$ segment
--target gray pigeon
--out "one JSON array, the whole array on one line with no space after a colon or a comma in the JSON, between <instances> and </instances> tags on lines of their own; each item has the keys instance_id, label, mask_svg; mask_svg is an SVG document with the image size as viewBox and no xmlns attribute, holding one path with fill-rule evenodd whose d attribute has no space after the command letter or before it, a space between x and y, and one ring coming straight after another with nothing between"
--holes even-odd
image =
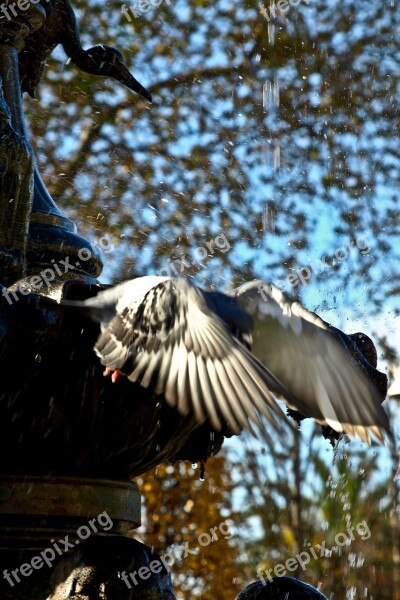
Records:
<instances>
[{"instance_id":1,"label":"gray pigeon","mask_svg":"<svg viewBox=\"0 0 400 600\"><path fill-rule=\"evenodd\" d=\"M278 430L282 429L284 413L276 399L282 399L288 407L340 433L357 436L370 443L370 432L383 442L383 430L390 434L388 418L381 405L382 399L369 377L352 357L335 329L272 285L260 280L251 281L225 293L200 288L184 277L145 276L136 278L101 291L96 296L84 301L61 301L65 305L86 309L102 328L94 349L114 382L122 374L146 387L151 387L184 415L193 412L200 425L208 418L213 428L220 431L223 421L227 422L233 433L239 433L244 427L252 430L252 425L261 426L261 414Z\"/></svg>"}]
</instances>

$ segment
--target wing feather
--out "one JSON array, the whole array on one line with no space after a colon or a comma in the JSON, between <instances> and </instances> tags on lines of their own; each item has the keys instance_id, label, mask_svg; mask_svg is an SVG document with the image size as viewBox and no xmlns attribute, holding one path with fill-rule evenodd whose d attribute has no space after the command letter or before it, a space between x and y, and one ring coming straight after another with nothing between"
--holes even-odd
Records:
<instances>
[{"instance_id":1,"label":"wing feather","mask_svg":"<svg viewBox=\"0 0 400 600\"><path fill-rule=\"evenodd\" d=\"M284 415L267 387L271 384L280 387L273 375L237 340L224 322L212 308L204 292L185 279L179 278L160 282L147 292L140 303L134 301L127 305L120 300L117 306L116 315L104 329L97 342L95 348L103 364L119 370L133 381L138 381L144 386L153 385L156 393L163 393L167 401L185 415L192 411L200 424L208 417L214 427L220 429L225 420L233 432L237 433L244 427L252 427L250 422L260 425L259 413L264 414L277 429L281 428Z\"/></svg>"},{"instance_id":2,"label":"wing feather","mask_svg":"<svg viewBox=\"0 0 400 600\"><path fill-rule=\"evenodd\" d=\"M370 440L369 432L382 441L382 429L390 434L388 418L381 405L382 399L379 393L362 368L352 357L337 332L315 314L308 311L297 302L292 300L275 287L261 280L257 280L245 284L230 292L237 300L241 308L249 313L255 321L252 349L255 354L288 392L281 395L285 398L289 407L299 411L304 417L311 417L322 423L327 423L336 431L359 436L366 441Z\"/></svg>"}]
</instances>

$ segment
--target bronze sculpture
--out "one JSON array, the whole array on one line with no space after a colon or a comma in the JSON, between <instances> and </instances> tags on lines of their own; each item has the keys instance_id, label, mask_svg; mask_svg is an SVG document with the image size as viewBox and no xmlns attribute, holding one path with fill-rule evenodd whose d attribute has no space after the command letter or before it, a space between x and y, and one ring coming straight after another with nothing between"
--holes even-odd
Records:
<instances>
[{"instance_id":1,"label":"bronze sculpture","mask_svg":"<svg viewBox=\"0 0 400 600\"><path fill-rule=\"evenodd\" d=\"M19 54L19 69L22 92L28 92L33 98L41 78L46 60L57 45L61 44L69 59L82 71L92 74L111 77L123 84L131 90L136 92L151 102L151 95L130 73L126 66L123 56L117 49L99 44L87 50L83 49L80 40L79 30L74 12L68 0L50 0L42 5L46 15L43 25L29 35Z\"/></svg>"},{"instance_id":2,"label":"bronze sculpture","mask_svg":"<svg viewBox=\"0 0 400 600\"><path fill-rule=\"evenodd\" d=\"M26 5L15 17L9 1L0 16L0 67L1 85L0 106L0 281L1 285L0 354L2 374L0 413L0 443L3 458L0 468L0 555L6 568L0 581L1 597L22 600L63 598L72 571L81 583L70 583L80 598L81 589L94 598L100 589L107 589L107 598L173 598L169 575L165 568L148 581L143 581L136 595L118 580L118 569L123 571L131 561L144 565L153 558L150 549L123 536L140 522L140 498L135 485L129 479L168 459L205 460L220 448L224 433L210 437L210 426L199 427L191 416L183 418L153 395L138 389L136 399L121 386L117 390L105 379L92 351L95 332L88 319L71 317L46 297L81 299L92 295L100 285L96 279L103 267L98 249L78 235L75 224L63 215L47 191L38 171L27 135L20 90L35 94L47 55L60 43L77 66L88 72L111 76L151 101L151 96L129 73L118 50L100 45L85 51L81 47L74 12L66 0ZM39 552L46 552L50 537L74 536L79 528L106 506L114 526L101 537L102 551L96 551L100 539L66 551L52 577L50 569L34 570L30 567ZM111 553L115 556L115 574L105 568L103 557ZM88 562L96 563L89 575ZM25 580L22 571L31 575Z\"/></svg>"}]
</instances>

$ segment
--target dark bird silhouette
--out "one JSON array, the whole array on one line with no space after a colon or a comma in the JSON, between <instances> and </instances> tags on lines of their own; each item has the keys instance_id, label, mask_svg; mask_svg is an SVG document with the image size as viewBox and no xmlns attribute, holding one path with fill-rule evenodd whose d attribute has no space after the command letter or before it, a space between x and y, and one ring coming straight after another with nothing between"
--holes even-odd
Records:
<instances>
[{"instance_id":1,"label":"dark bird silhouette","mask_svg":"<svg viewBox=\"0 0 400 600\"><path fill-rule=\"evenodd\" d=\"M24 47L19 54L19 66L22 91L29 93L33 98L42 74L47 58L58 44L61 44L65 52L73 64L85 72L105 77L111 77L151 102L151 95L129 72L122 54L114 48L100 44L86 50L81 45L79 30L74 12L68 0L44 0L41 5L46 13L46 19L42 27L32 33L26 38Z\"/></svg>"},{"instance_id":2,"label":"dark bird silhouette","mask_svg":"<svg viewBox=\"0 0 400 600\"><path fill-rule=\"evenodd\" d=\"M225 293L198 288L189 279L150 276L136 278L102 291L96 296L83 301L62 301L64 305L86 310L102 327L94 349L115 383L122 374L146 388L151 387L184 415L192 412L200 424L209 419L213 428L219 431L225 422L234 434L246 427L252 430L252 424L260 425L260 415L264 416L276 430L281 431L284 415L275 397L283 398L288 407L338 432L360 437L369 444L371 432L381 441L383 431L390 432L388 418L381 405L381 396L365 370L352 356L338 331L285 295L274 286L257 279Z\"/></svg>"},{"instance_id":3,"label":"dark bird silhouette","mask_svg":"<svg viewBox=\"0 0 400 600\"><path fill-rule=\"evenodd\" d=\"M264 582L255 582L246 587L237 597L236 600L327 600L326 596L310 585L292 577L285 576L274 578Z\"/></svg>"},{"instance_id":4,"label":"dark bird silhouette","mask_svg":"<svg viewBox=\"0 0 400 600\"><path fill-rule=\"evenodd\" d=\"M75 45L74 50L67 53L73 63L83 71L92 74L111 77L142 96L146 99L151 102L152 98L150 94L130 73L126 66L124 56L115 48L103 45L97 45L85 51Z\"/></svg>"}]
</instances>

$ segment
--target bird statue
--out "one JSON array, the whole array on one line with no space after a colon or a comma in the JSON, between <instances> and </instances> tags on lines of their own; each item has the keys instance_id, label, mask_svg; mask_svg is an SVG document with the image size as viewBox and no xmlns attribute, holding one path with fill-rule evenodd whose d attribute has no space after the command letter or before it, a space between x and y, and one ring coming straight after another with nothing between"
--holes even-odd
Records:
<instances>
[{"instance_id":1,"label":"bird statue","mask_svg":"<svg viewBox=\"0 0 400 600\"><path fill-rule=\"evenodd\" d=\"M283 399L289 408L337 432L359 437L370 444L370 433L383 443L383 432L390 434L388 418L381 404L381 395L366 371L348 350L339 332L272 285L260 280L254 280L224 293L200 288L185 277L144 276L127 281L100 291L97 295L83 301L60 300L64 306L87 311L92 319L100 323L101 330L94 349L109 376L116 382L122 375L146 388L150 387L183 415L193 413L200 425L208 419L217 432L226 422L234 435L246 428L262 427L261 414L276 430L281 431L284 415L276 398Z\"/></svg>"},{"instance_id":2,"label":"bird statue","mask_svg":"<svg viewBox=\"0 0 400 600\"><path fill-rule=\"evenodd\" d=\"M263 582L255 582L246 587L237 597L236 600L327 600L325 596L314 587L295 578L286 576L276 577L270 580Z\"/></svg>"},{"instance_id":3,"label":"bird statue","mask_svg":"<svg viewBox=\"0 0 400 600\"><path fill-rule=\"evenodd\" d=\"M151 95L130 73L121 52L112 47L100 44L86 50L81 46L79 30L74 12L68 0L47 0L40 5L45 10L46 18L43 25L26 38L24 47L19 54L19 68L22 91L34 97L36 89L41 78L47 58L58 44L61 44L70 61L83 71L87 73L113 78L151 102Z\"/></svg>"}]
</instances>

